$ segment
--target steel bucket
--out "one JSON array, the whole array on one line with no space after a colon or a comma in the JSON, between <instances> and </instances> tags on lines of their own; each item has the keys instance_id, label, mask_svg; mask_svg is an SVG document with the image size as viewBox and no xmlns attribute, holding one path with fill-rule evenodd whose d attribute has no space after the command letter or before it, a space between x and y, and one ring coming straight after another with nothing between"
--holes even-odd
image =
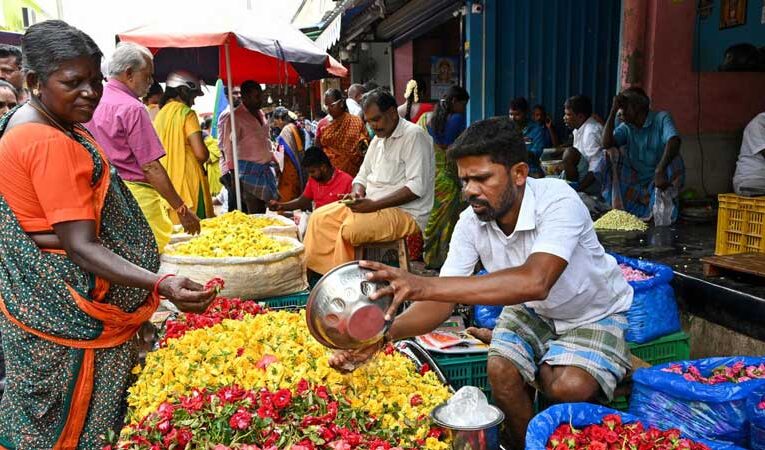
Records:
<instances>
[{"instance_id":1,"label":"steel bucket","mask_svg":"<svg viewBox=\"0 0 765 450\"><path fill-rule=\"evenodd\" d=\"M451 425L444 422L438 418L439 413L446 405L445 403L438 406L432 411L431 416L434 423L445 430L448 436L452 441L452 450L500 450L500 435L499 428L505 417L503 412L495 406L488 405L498 413L497 419L485 425L477 427L460 427ZM470 414L467 410L465 413Z\"/></svg>"}]
</instances>

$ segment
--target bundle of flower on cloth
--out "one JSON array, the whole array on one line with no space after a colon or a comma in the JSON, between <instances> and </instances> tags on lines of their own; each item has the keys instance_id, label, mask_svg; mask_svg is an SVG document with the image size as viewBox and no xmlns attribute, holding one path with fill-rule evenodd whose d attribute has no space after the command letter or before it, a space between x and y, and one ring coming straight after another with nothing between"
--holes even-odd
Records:
<instances>
[{"instance_id":1,"label":"bundle of flower on cloth","mask_svg":"<svg viewBox=\"0 0 765 450\"><path fill-rule=\"evenodd\" d=\"M568 424L560 425L550 437L546 449L551 450L562 450L581 449L596 450L619 449L660 449L709 450L708 446L682 437L680 431L676 429L663 431L651 426L647 427L640 422L623 423L620 415L615 414L604 416L601 422L577 429Z\"/></svg>"},{"instance_id":2,"label":"bundle of flower on cloth","mask_svg":"<svg viewBox=\"0 0 765 450\"><path fill-rule=\"evenodd\" d=\"M178 448L285 449L448 449L449 445L440 429L433 427L429 415L431 410L450 396L449 391L427 367L418 370L413 362L390 347L352 374L344 375L328 367L329 351L313 339L305 325L304 312L269 311L249 300L218 298L204 315L185 315L168 322L161 349L148 354L145 368L136 367L137 381L130 389L127 423L118 437L113 437L109 449Z\"/></svg>"}]
</instances>

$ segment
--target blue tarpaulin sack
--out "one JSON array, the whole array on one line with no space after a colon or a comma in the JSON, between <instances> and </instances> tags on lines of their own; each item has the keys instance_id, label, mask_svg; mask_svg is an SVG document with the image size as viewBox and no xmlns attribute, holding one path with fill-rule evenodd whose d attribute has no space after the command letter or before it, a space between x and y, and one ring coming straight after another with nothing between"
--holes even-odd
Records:
<instances>
[{"instance_id":1,"label":"blue tarpaulin sack","mask_svg":"<svg viewBox=\"0 0 765 450\"><path fill-rule=\"evenodd\" d=\"M566 403L552 406L546 409L534 417L527 428L526 443L525 450L544 450L550 437L560 425L567 424L576 429L581 429L589 425L600 424L605 416L613 414L620 416L623 423L633 423L640 419L632 415L602 406L586 403ZM728 444L699 439L695 442L703 443L713 450L737 450L741 448ZM672 427L656 426L656 428L666 430Z\"/></svg>"},{"instance_id":2,"label":"blue tarpaulin sack","mask_svg":"<svg viewBox=\"0 0 765 450\"><path fill-rule=\"evenodd\" d=\"M674 275L672 269L665 265L626 257L616 254L612 254L619 264L624 264L630 267L642 271L653 278L642 281L633 281L627 282L633 287L634 293L633 303L627 313L629 326L625 337L628 342L642 344L666 335L674 333L681 330L680 317L673 288L669 285Z\"/></svg>"},{"instance_id":3,"label":"blue tarpaulin sack","mask_svg":"<svg viewBox=\"0 0 765 450\"><path fill-rule=\"evenodd\" d=\"M747 366L765 364L765 357L740 357L711 358L664 364L645 369L638 369L633 375L633 385L629 411L652 425L679 429L691 437L698 439L711 439L730 443L740 446L748 445L749 435L749 426L747 414L747 401L754 391L765 386L765 379L757 379L736 383L731 382L711 385L685 379L682 375L661 370L676 364L685 372L693 364L705 377L710 375L716 368L742 362Z\"/></svg>"},{"instance_id":4,"label":"blue tarpaulin sack","mask_svg":"<svg viewBox=\"0 0 765 450\"><path fill-rule=\"evenodd\" d=\"M475 305L473 312L473 321L477 327L492 329L496 326L496 322L504 307L505 306L487 305ZM479 276L488 274L487 270L481 270L475 275Z\"/></svg>"},{"instance_id":5,"label":"blue tarpaulin sack","mask_svg":"<svg viewBox=\"0 0 765 450\"><path fill-rule=\"evenodd\" d=\"M765 401L765 387L761 387L753 391L747 402L747 412L750 425L750 444L749 448L753 450L765 450L765 408L762 409L758 406Z\"/></svg>"}]
</instances>

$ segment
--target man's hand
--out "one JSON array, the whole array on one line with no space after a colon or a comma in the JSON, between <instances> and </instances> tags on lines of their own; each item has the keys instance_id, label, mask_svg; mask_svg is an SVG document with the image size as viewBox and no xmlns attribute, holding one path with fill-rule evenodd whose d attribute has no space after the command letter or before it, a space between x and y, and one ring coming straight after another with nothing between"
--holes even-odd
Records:
<instances>
[{"instance_id":1,"label":"man's hand","mask_svg":"<svg viewBox=\"0 0 765 450\"><path fill-rule=\"evenodd\" d=\"M380 208L375 201L367 198L356 198L353 202L347 205L353 212L358 213L371 213L380 210Z\"/></svg>"},{"instance_id":2,"label":"man's hand","mask_svg":"<svg viewBox=\"0 0 765 450\"><path fill-rule=\"evenodd\" d=\"M348 373L352 372L369 360L383 348L383 339L367 347L361 349L336 351L329 359L329 366L343 373Z\"/></svg>"},{"instance_id":3,"label":"man's hand","mask_svg":"<svg viewBox=\"0 0 765 450\"><path fill-rule=\"evenodd\" d=\"M655 187L661 190L667 189L670 185L670 184L666 176L665 170L657 170L655 174L655 180L654 178Z\"/></svg>"},{"instance_id":4,"label":"man's hand","mask_svg":"<svg viewBox=\"0 0 765 450\"><path fill-rule=\"evenodd\" d=\"M196 235L200 233L201 229L200 219L191 211L187 207L183 213L179 214L179 218L184 229L187 234Z\"/></svg>"},{"instance_id":5,"label":"man's hand","mask_svg":"<svg viewBox=\"0 0 765 450\"><path fill-rule=\"evenodd\" d=\"M283 210L283 204L276 200L270 200L268 203L268 207L271 211L275 211L279 212Z\"/></svg>"},{"instance_id":6,"label":"man's hand","mask_svg":"<svg viewBox=\"0 0 765 450\"><path fill-rule=\"evenodd\" d=\"M365 187L359 184L354 184L352 188L352 190L351 194L352 198L357 199L365 198L366 196L366 192Z\"/></svg>"},{"instance_id":7,"label":"man's hand","mask_svg":"<svg viewBox=\"0 0 765 450\"><path fill-rule=\"evenodd\" d=\"M388 282L389 285L374 292L369 298L374 301L386 296L392 296L393 300L391 305L386 312L385 321L392 320L401 304L405 301L420 301L426 299L424 294L428 280L422 277L415 276L407 271L395 268L379 263L371 261L360 261L359 265L364 268L374 271L367 274L367 280L374 282Z\"/></svg>"}]
</instances>

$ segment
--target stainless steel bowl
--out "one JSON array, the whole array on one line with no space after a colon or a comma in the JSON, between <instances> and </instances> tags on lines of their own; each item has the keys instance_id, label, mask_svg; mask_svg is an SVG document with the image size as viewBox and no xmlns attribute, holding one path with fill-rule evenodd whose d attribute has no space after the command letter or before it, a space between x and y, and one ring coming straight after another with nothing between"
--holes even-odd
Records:
<instances>
[{"instance_id":1,"label":"stainless steel bowl","mask_svg":"<svg viewBox=\"0 0 765 450\"><path fill-rule=\"evenodd\" d=\"M369 299L370 295L387 284L368 282L365 275L371 271L361 268L356 260L337 267L323 276L311 292L306 307L306 319L309 330L315 339L326 347L337 349L355 349L367 346L381 339L390 324L385 321L385 312L391 304L393 297L387 296L375 301Z\"/></svg>"},{"instance_id":2,"label":"stainless steel bowl","mask_svg":"<svg viewBox=\"0 0 765 450\"><path fill-rule=\"evenodd\" d=\"M505 417L503 412L497 407L490 405L497 413L497 418L490 423L476 427L462 427L456 426L446 423L439 419L439 413L446 406L446 402L436 407L431 413L431 417L436 425L444 429L451 440L453 450L501 450L499 427Z\"/></svg>"}]
</instances>

